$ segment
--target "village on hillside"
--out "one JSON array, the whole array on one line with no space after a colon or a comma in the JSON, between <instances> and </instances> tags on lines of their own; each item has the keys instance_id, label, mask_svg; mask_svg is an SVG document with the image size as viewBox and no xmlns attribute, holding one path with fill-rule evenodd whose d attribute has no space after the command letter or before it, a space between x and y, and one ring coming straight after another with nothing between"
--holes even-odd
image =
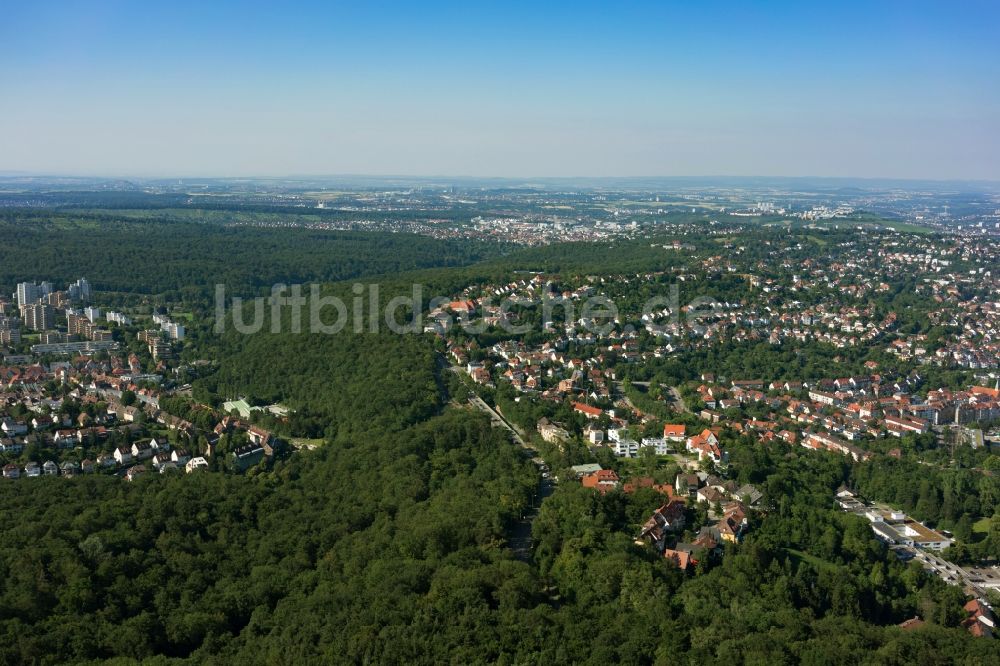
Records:
<instances>
[{"instance_id":1,"label":"village on hillside","mask_svg":"<svg viewBox=\"0 0 1000 666\"><path fill-rule=\"evenodd\" d=\"M859 240L826 263L814 256L794 258L794 248L775 249L771 262L782 270L770 277L763 265L741 261L741 245L725 245L728 252L664 273L601 275L531 274L503 284L473 284L430 314L425 329L445 340L449 362L485 393L518 404L540 417L519 426L533 428L540 440L556 447L583 445L593 460L633 461L627 465L589 462L572 467L573 481L600 494L652 489L662 495L662 503L636 531L635 538L686 570L695 568L698 556L719 556L725 543L738 543L752 528L755 513L767 512L757 488L732 482L726 442L736 438L800 450L832 452L860 464L879 456L917 458L937 450L953 457L960 450L987 452L1000 443L1000 383L997 375L1000 328L1000 305L994 300L999 285L989 258L976 244L957 239L945 247L887 234ZM669 363L674 358L763 343L779 349L786 341L829 349L823 372L798 373L777 366L770 375L728 375L704 368L685 368L687 377ZM932 558L953 543L951 535L890 508L883 515L864 511L876 537L891 545L899 559ZM716 300L696 318L682 306L640 309L628 293L666 294L671 286L714 278L736 285L729 300ZM904 273L916 274L914 294L925 300L932 321L942 324L934 336L911 333L896 311L871 305ZM987 566L978 576L958 577L929 559L920 559L926 569L949 583L963 585L975 600L1000 585ZM669 482L638 471L650 459L679 471ZM588 305L595 301L627 305L612 313ZM847 361L865 348L878 350L862 363ZM992 630L988 612L969 631ZM530 335L501 333L528 322ZM692 534L690 517L695 509L703 514ZM483 327L469 334L471 322Z\"/></svg>"}]
</instances>

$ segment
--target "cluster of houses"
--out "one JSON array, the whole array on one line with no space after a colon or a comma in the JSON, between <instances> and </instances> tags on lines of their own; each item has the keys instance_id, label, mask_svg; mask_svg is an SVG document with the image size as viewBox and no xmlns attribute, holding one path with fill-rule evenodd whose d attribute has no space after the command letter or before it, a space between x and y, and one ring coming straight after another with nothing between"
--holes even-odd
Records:
<instances>
[{"instance_id":1,"label":"cluster of houses","mask_svg":"<svg viewBox=\"0 0 1000 666\"><path fill-rule=\"evenodd\" d=\"M935 426L1000 419L1000 388L973 387L966 391L932 390L925 400L915 396L923 381L918 373L903 377L878 374L878 363L866 363L867 374L811 381L772 381L737 379L724 383L705 373L696 392L703 407L697 415L714 426L696 433L684 433L669 424L662 437L631 438L624 434L632 416L646 423L652 418L612 396L619 366L671 354L672 346L643 347L634 331L616 327L599 334L580 332L581 321L568 321L563 328L546 323L550 338L533 349L519 341L507 340L485 350L485 359L471 362L474 341L453 342L449 353L478 384L508 382L516 389L543 400L566 402L588 421L582 434L587 443L608 447L619 457L635 457L646 447L663 456L683 447L701 460L725 461L725 452L719 442L719 427L754 435L763 441L779 441L813 450L834 451L860 462L872 456L857 442L877 438L927 434ZM895 327L896 315L876 316L869 306L829 308L819 305L796 314L771 312L759 323L734 304L724 304L708 325L708 338L713 325L769 323L771 315L784 324L857 335L857 342L868 343ZM480 309L493 324L490 297L509 298L520 304L536 304L549 295L571 304L621 282L651 280L658 274L617 278L588 278L588 282L571 289L555 287L555 281L540 275L498 287L471 287L440 311L450 315L469 315ZM575 436L565 425L541 419L537 429L545 441L560 443ZM572 344L595 344L591 355L576 358L563 352ZM750 283L764 290L779 287L749 274ZM828 275L814 265L806 272L826 283ZM806 279L793 280L791 290L811 288ZM853 265L835 266L832 275L846 275ZM876 292L888 289L884 281L864 286ZM758 417L733 416L750 410ZM656 316L649 316L646 324L655 325ZM597 421L611 425L598 428ZM762 408L770 414L760 417Z\"/></svg>"},{"instance_id":2,"label":"cluster of houses","mask_svg":"<svg viewBox=\"0 0 1000 666\"><path fill-rule=\"evenodd\" d=\"M802 255L802 244L765 242L771 248L769 261L754 260L736 241L725 244L726 254L691 257L689 262L672 270L628 275L589 276L567 282L562 277L537 274L501 284L472 285L432 312L428 329L447 336L457 320L475 315L487 326L511 322L510 306L543 308L543 329L550 334L542 344L532 348L511 340L492 346L485 361L469 369L480 382L508 381L517 389L562 399L571 394L609 397L608 372L620 363L633 363L723 341L820 342L839 348L871 346L884 337L892 353L930 363L980 369L997 367L1000 350L1000 305L982 293L1000 290L994 255L977 240L959 236L933 242L887 230L859 233L855 239L841 243L828 256ZM610 327L596 330L590 328L584 301L593 295L619 302L668 278L676 282L708 280L719 274L731 274L743 280L745 302L717 302L692 325L673 305L619 313ZM889 293L893 280L917 278L919 291L938 307L931 312L932 322L957 332L930 340L924 334L897 333L897 314L873 308L870 296ZM560 352L573 346L598 348L591 358L563 358ZM455 343L451 351L461 366L471 350L470 343ZM641 341L632 322L636 322L652 335ZM967 270L959 274L951 269L959 261Z\"/></svg>"},{"instance_id":3,"label":"cluster of houses","mask_svg":"<svg viewBox=\"0 0 1000 666\"><path fill-rule=\"evenodd\" d=\"M246 469L273 455L276 441L271 433L254 425L226 416L220 419L213 431L202 432L187 420L168 413L159 407L163 375L142 374L139 358L131 354L100 360L83 356L71 360L42 365L18 358L7 357L8 364L0 368L0 460L5 459L3 474L8 479L49 475L69 476L100 471L124 471L125 478L130 479L149 468L160 473L181 468L188 472L209 466L207 458L213 456L218 441L224 434L246 433L247 444L231 453L237 469ZM163 438L148 439L148 427L151 423L175 432L181 441L194 442L199 434L204 434L209 444L204 456L191 456L185 448L172 449ZM30 442L58 454L48 462L18 461ZM73 419L62 407L67 399L85 408ZM130 391L136 398L130 405L122 402L125 391ZM106 443L115 439L132 442L121 446ZM61 451L73 451L62 459ZM83 449L84 460L75 449Z\"/></svg>"},{"instance_id":4,"label":"cluster of houses","mask_svg":"<svg viewBox=\"0 0 1000 666\"><path fill-rule=\"evenodd\" d=\"M664 456L683 449L703 462L725 463L724 431L813 450L832 451L860 462L872 457L865 445L873 440L927 435L940 426L986 422L1000 418L1000 387L974 386L965 391L931 390L928 395L921 372L881 370L879 362L868 360L860 374L831 378L772 381L742 378L719 380L706 372L694 387L699 405L687 404L703 422L695 427L668 423L659 437L633 435L636 419L648 434L656 417L641 412L615 388L620 378L637 376L629 367L717 344L754 340L778 345L818 342L837 348L860 347L886 349L901 359L978 369L997 367L1000 305L982 297L983 291L999 292L994 258L963 238L932 241L881 231L860 233L823 256L803 253L803 245L774 243L767 261L743 259L754 254L730 239L718 256L697 257L670 271L630 275L587 276L567 282L558 276L532 275L507 284L470 286L432 314L436 325L429 329L449 339L449 355L476 383L492 386L509 385L524 398L563 404L584 418L582 432L545 418L538 421L538 432L546 442L561 443L580 435L593 447L604 447L620 457L636 457L645 449ZM705 543L737 539L745 524L742 499L710 482L672 493L644 527L643 538L679 563L690 564L691 544L670 542L683 527L685 496L720 507L716 530L697 535ZM623 312L604 328L591 327L580 306L592 296L633 303L636 292L655 293L667 284L709 279L724 273L743 285L728 302L718 302L694 324L671 305L644 312ZM541 309L544 335L533 345L514 338L480 347L473 336L451 336L454 321L478 315L489 326L511 321L511 311L523 308ZM933 338L905 332L896 313L871 304L897 287L901 277L918 280L918 291L931 297L936 305L931 320L944 331ZM581 475L581 483L602 493L624 486L612 470L593 470ZM970 273L956 274L951 267L960 259ZM902 455L902 443L888 454ZM499 307L502 299L515 308Z\"/></svg>"},{"instance_id":5,"label":"cluster of houses","mask_svg":"<svg viewBox=\"0 0 1000 666\"><path fill-rule=\"evenodd\" d=\"M613 427L626 427L630 416L646 421L646 416L616 398L615 385L623 366L671 356L680 349L702 346L718 340L764 339L752 331L762 330L773 338L822 339L836 346L870 343L896 329L896 314L879 314L868 304L820 303L803 309L790 299L767 306L768 294L785 289L790 292L821 288L832 294L856 296L890 289L884 279L853 279L854 271L873 262L871 249L863 244L865 254L824 265L815 257L781 263L792 279L784 281L745 272L732 257L707 257L699 267L708 272L738 272L762 297L756 309L737 303L720 303L709 318L700 319L696 335L667 308L640 315L641 323L657 335L641 337L622 315L608 329L593 331L584 317L569 317L554 324L546 314L544 341L532 347L519 340L506 340L481 349L470 337L455 338L448 347L451 358L478 384L494 386L502 381L533 398L569 404L589 421L610 421ZM705 379L696 391L704 408L697 414L709 423L755 434L765 441L780 440L808 448L832 450L862 461L870 455L857 444L858 440L925 433L942 424L991 421L1000 418L1000 401L995 390L976 387L967 392L934 391L923 401L914 396L923 379L918 374L902 377L876 373L879 365L872 360L865 365L870 374L812 381L763 381L739 378L727 384ZM505 284L471 286L435 311L441 322L479 315L488 324L501 324L509 312L494 301L502 298L518 306L538 307L555 298L554 310L580 314L582 300L596 295L608 297L664 278L663 272L635 275L591 276L564 287L558 277L538 274ZM650 438L637 441L588 427L583 435L592 445L602 442L621 457L635 456L646 445L663 455L673 448L668 439ZM702 458L723 459L724 453L710 437L691 436L685 447ZM915 265L905 249L895 248L883 254L888 260L885 279L894 278L898 269ZM562 424L540 425L539 432L547 441L560 442L574 436ZM952 260L929 250L920 255L927 270L939 273ZM761 407L771 410L768 418L734 418L730 410L752 410L757 415ZM980 303L975 311L1000 314L994 303ZM865 242L898 243L894 233ZM946 253L965 256L971 249L951 247ZM679 282L698 278L694 273L677 272ZM906 344L896 339L889 346L897 349ZM991 332L976 329L989 343ZM450 327L434 329L447 337ZM566 349L589 351L571 355Z\"/></svg>"},{"instance_id":6,"label":"cluster of houses","mask_svg":"<svg viewBox=\"0 0 1000 666\"><path fill-rule=\"evenodd\" d=\"M966 391L931 390L925 399L920 399L913 393L923 381L918 375L896 380L887 380L879 375L859 376L809 382L790 381L765 383L753 380L734 380L728 387L716 384L712 375L703 375L704 382L696 390L705 407L699 415L708 422L724 424L737 432L752 432L765 441L781 440L811 449L837 451L858 461L868 459L871 454L855 444L858 440L926 434L935 426L991 421L1000 418L1000 389L974 386ZM770 416L764 419L757 418L731 419L727 410L741 410L751 405L770 409Z\"/></svg>"},{"instance_id":7,"label":"cluster of houses","mask_svg":"<svg viewBox=\"0 0 1000 666\"><path fill-rule=\"evenodd\" d=\"M129 480L146 471L145 461L151 462L152 468L160 473L181 469L190 472L200 468L208 467L208 462L203 456L193 457L185 448L173 448L165 441L159 441L154 438L116 447L113 452L100 453L94 459L86 458L78 463L74 461L67 460L60 463L50 460L40 464L35 461L27 461L23 467L16 463L9 463L3 466L3 478L8 479L16 479L21 477L58 476L70 477L80 474L89 474L102 470L125 469L125 478Z\"/></svg>"},{"instance_id":8,"label":"cluster of houses","mask_svg":"<svg viewBox=\"0 0 1000 666\"><path fill-rule=\"evenodd\" d=\"M528 352L515 343L499 343L490 349L490 360L470 363L468 351L459 346L451 346L449 353L453 360L462 366L472 379L479 384L493 386L497 380L508 382L518 391L536 393L543 399L559 401L576 396L597 400L611 400L611 386L615 375L599 367L609 360L603 355L587 359L569 358L555 348L560 342L551 345L543 345L541 349Z\"/></svg>"},{"instance_id":9,"label":"cluster of houses","mask_svg":"<svg viewBox=\"0 0 1000 666\"><path fill-rule=\"evenodd\" d=\"M611 424L605 429L588 422L582 435L589 444L609 447L618 457L637 457L643 448L649 447L658 455L666 455L679 449L681 444L701 461L724 462L726 456L719 437L722 427L754 435L763 441L779 441L813 450L833 451L860 461L869 460L871 453L854 443L862 439L926 434L935 425L988 421L1000 418L1000 389L977 386L958 392L942 389L931 391L924 401L909 393L921 383L919 376L888 382L876 375L807 382L790 381L765 383L757 380L734 380L727 386L717 383L713 375L705 374L697 392L706 408L699 413L701 418L716 425L689 436L684 425L667 423L661 437L645 437L639 440L627 437L627 422L612 409L603 409L580 402L572 402L575 411L594 421L608 415ZM542 419L537 427L545 441L555 442L568 440L572 435L564 426ZM731 419L729 410L739 410L751 405L761 405L772 410L768 418ZM653 420L650 416L639 414L643 421Z\"/></svg>"},{"instance_id":10,"label":"cluster of houses","mask_svg":"<svg viewBox=\"0 0 1000 666\"><path fill-rule=\"evenodd\" d=\"M581 436L591 445L608 447L618 457L637 457L641 450L648 447L658 455L666 455L683 448L703 461L724 462L726 457L719 438L722 426L740 433L751 434L763 441L779 441L813 450L833 451L860 461L868 460L872 454L857 444L861 440L926 434L935 426L1000 420L1000 387L973 386L964 391L932 389L924 400L914 394L924 380L918 375L893 379L876 374L810 381L772 381L736 379L724 384L706 372L695 392L704 407L697 415L714 426L689 434L683 425L667 423L661 437L629 438L627 416L636 416L644 423L655 419L636 410L605 408L579 401L571 402L573 410L588 419ZM574 436L565 426L542 418L537 429L545 441L560 443ZM768 409L768 417L735 417L751 407ZM891 455L899 455L899 449L891 449ZM600 427L598 421L610 424Z\"/></svg>"},{"instance_id":11,"label":"cluster of houses","mask_svg":"<svg viewBox=\"0 0 1000 666\"><path fill-rule=\"evenodd\" d=\"M590 445L597 447L603 446L612 451L616 456L624 458L635 458L639 456L642 449L649 449L659 456L664 456L674 452L683 445L685 450L697 456L699 461L710 460L717 464L724 462L726 456L719 439L719 428L707 428L689 437L685 433L686 429L684 425L668 424L664 426L663 437L644 437L639 440L628 437L627 422L622 419L614 419L611 425L605 429L594 423L589 423L584 427L583 436ZM537 424L537 429L544 440L555 443L563 442L570 438L570 434L566 428L543 417ZM573 409L594 418L604 415L606 411L576 402Z\"/></svg>"},{"instance_id":12,"label":"cluster of houses","mask_svg":"<svg viewBox=\"0 0 1000 666\"><path fill-rule=\"evenodd\" d=\"M718 553L726 542L737 543L748 528L749 507L758 504L763 496L751 484L740 487L733 481L725 481L716 476L703 473L682 473L678 475L670 498L653 513L640 529L638 541L652 546L666 558L685 570L698 563L694 556L699 551ZM682 541L677 536L685 526L685 511L690 501L705 503L718 509L714 523L703 526L691 541Z\"/></svg>"},{"instance_id":13,"label":"cluster of houses","mask_svg":"<svg viewBox=\"0 0 1000 666\"><path fill-rule=\"evenodd\" d=\"M230 416L224 416L214 428L210 442L210 446L222 436L236 432L244 432L247 436L248 443L235 449L232 453L232 458L238 469L245 470L257 464L266 458L273 458L276 452L277 440L271 432L258 426L250 424Z\"/></svg>"},{"instance_id":14,"label":"cluster of houses","mask_svg":"<svg viewBox=\"0 0 1000 666\"><path fill-rule=\"evenodd\" d=\"M749 508L758 505L763 495L751 484L740 486L733 481L702 472L678 474L673 485L665 483L659 484L649 477L637 477L623 483L615 470L601 468L599 464L586 464L573 467L581 485L603 494L618 490L630 495L641 488L649 488L665 496L663 504L654 511L640 529L636 542L648 544L683 570L698 563L692 555L698 551L718 553L726 542L737 543L748 528ZM707 504L715 515L713 523L702 527L690 543L677 539L686 526L688 508L698 502Z\"/></svg>"}]
</instances>

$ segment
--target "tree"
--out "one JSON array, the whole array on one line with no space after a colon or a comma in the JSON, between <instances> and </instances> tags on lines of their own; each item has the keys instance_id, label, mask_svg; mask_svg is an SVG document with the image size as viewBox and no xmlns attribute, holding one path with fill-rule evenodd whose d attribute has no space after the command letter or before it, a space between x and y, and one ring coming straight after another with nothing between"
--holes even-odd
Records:
<instances>
[{"instance_id":1,"label":"tree","mask_svg":"<svg viewBox=\"0 0 1000 666\"><path fill-rule=\"evenodd\" d=\"M963 513L955 526L954 533L955 536L959 541L967 544L971 542L972 538L972 520L968 513Z\"/></svg>"},{"instance_id":2,"label":"tree","mask_svg":"<svg viewBox=\"0 0 1000 666\"><path fill-rule=\"evenodd\" d=\"M653 477L659 465L659 459L653 446L644 446L639 448L639 461L643 474L650 477Z\"/></svg>"}]
</instances>

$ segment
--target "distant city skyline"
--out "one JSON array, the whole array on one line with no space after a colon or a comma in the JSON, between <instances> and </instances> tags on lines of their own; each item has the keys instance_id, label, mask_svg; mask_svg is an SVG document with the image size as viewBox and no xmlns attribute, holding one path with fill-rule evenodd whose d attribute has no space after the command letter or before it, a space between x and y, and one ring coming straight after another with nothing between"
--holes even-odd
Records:
<instances>
[{"instance_id":1,"label":"distant city skyline","mask_svg":"<svg viewBox=\"0 0 1000 666\"><path fill-rule=\"evenodd\" d=\"M341 174L450 177L549 177L788 176L1000 181L1000 47L993 32L1000 19L1000 7L988 2L794 3L640 3L613 7L596 3L506 4L492 8L445 2L377 7L338 3L298 3L295 8L261 3L65 3L8 7L0 27L0 172L117 177L252 177Z\"/></svg>"}]
</instances>

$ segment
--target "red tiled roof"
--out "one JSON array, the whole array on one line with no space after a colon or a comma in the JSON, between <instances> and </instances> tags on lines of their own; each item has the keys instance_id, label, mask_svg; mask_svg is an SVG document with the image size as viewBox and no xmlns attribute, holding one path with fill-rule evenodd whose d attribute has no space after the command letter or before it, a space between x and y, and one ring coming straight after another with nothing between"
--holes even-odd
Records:
<instances>
[{"instance_id":1,"label":"red tiled roof","mask_svg":"<svg viewBox=\"0 0 1000 666\"><path fill-rule=\"evenodd\" d=\"M680 569L685 570L692 562L691 554L687 552L669 549L664 549L664 558L675 563Z\"/></svg>"},{"instance_id":2,"label":"red tiled roof","mask_svg":"<svg viewBox=\"0 0 1000 666\"><path fill-rule=\"evenodd\" d=\"M612 470L607 470L603 469L586 475L581 478L581 485L584 487L598 489L602 494L617 486L619 479L618 475Z\"/></svg>"},{"instance_id":3,"label":"red tiled roof","mask_svg":"<svg viewBox=\"0 0 1000 666\"><path fill-rule=\"evenodd\" d=\"M588 415L600 416L604 412L599 408L584 404L585 403L574 402L573 405L574 410Z\"/></svg>"}]
</instances>

